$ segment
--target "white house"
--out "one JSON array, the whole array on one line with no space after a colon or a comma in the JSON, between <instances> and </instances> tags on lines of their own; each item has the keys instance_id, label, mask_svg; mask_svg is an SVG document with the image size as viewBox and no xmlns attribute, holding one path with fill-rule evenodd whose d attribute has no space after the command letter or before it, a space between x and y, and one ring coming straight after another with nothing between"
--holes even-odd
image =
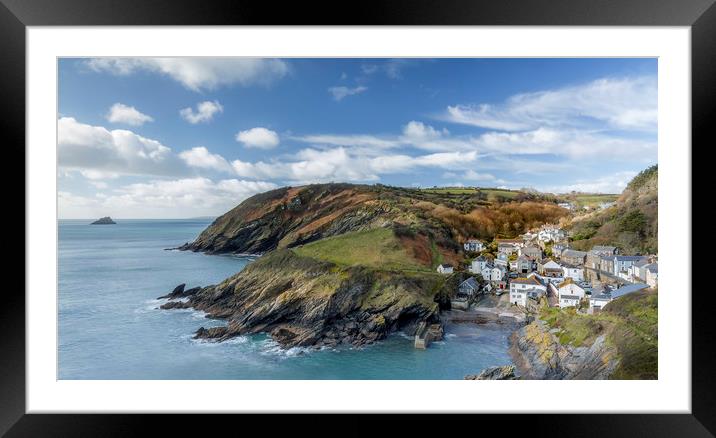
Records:
<instances>
[{"instance_id":1,"label":"white house","mask_svg":"<svg viewBox=\"0 0 716 438\"><path fill-rule=\"evenodd\" d=\"M509 262L509 258L508 254L504 253L499 253L498 252L496 260L495 258L493 262L496 266L501 266L506 269L508 268Z\"/></svg>"},{"instance_id":2,"label":"white house","mask_svg":"<svg viewBox=\"0 0 716 438\"><path fill-rule=\"evenodd\" d=\"M506 270L502 269L497 266L496 266L492 268L491 273L490 281L497 282L502 281L506 275Z\"/></svg>"},{"instance_id":3,"label":"white house","mask_svg":"<svg viewBox=\"0 0 716 438\"><path fill-rule=\"evenodd\" d=\"M482 241L475 239L470 239L465 242L463 246L465 251L479 252L483 250L484 248L484 244Z\"/></svg>"},{"instance_id":4,"label":"white house","mask_svg":"<svg viewBox=\"0 0 716 438\"><path fill-rule=\"evenodd\" d=\"M481 274L483 278L483 280L488 282L491 281L492 270L494 266L490 264L485 264L481 272Z\"/></svg>"},{"instance_id":5,"label":"white house","mask_svg":"<svg viewBox=\"0 0 716 438\"><path fill-rule=\"evenodd\" d=\"M617 277L622 271L626 272L633 264L648 259L644 256L631 256L615 255L610 257L613 259L613 270L611 273Z\"/></svg>"},{"instance_id":6,"label":"white house","mask_svg":"<svg viewBox=\"0 0 716 438\"><path fill-rule=\"evenodd\" d=\"M645 280L646 274L644 267L648 265L649 261L646 259L633 263L627 270L631 281Z\"/></svg>"},{"instance_id":7,"label":"white house","mask_svg":"<svg viewBox=\"0 0 716 438\"><path fill-rule=\"evenodd\" d=\"M546 294L547 287L535 277L537 276L529 276L531 277L513 279L510 283L510 303L517 304L523 306L523 307L527 305L527 300L529 296L536 296L541 293Z\"/></svg>"},{"instance_id":8,"label":"white house","mask_svg":"<svg viewBox=\"0 0 716 438\"><path fill-rule=\"evenodd\" d=\"M572 265L565 263L562 264L563 276L566 278L570 278L576 282L580 282L584 281L584 270L582 266L578 266Z\"/></svg>"},{"instance_id":9,"label":"white house","mask_svg":"<svg viewBox=\"0 0 716 438\"><path fill-rule=\"evenodd\" d=\"M651 263L653 264L645 265L644 269L646 273L646 282L650 287L654 288L658 286L658 263Z\"/></svg>"},{"instance_id":10,"label":"white house","mask_svg":"<svg viewBox=\"0 0 716 438\"><path fill-rule=\"evenodd\" d=\"M565 233L561 229L553 228L546 228L539 231L538 236L538 240L545 242L553 241L555 242L560 241L565 239Z\"/></svg>"},{"instance_id":11,"label":"white house","mask_svg":"<svg viewBox=\"0 0 716 438\"><path fill-rule=\"evenodd\" d=\"M606 293L592 294L589 301L589 313L593 313L601 311L602 308L612 300L611 296L607 291Z\"/></svg>"},{"instance_id":12,"label":"white house","mask_svg":"<svg viewBox=\"0 0 716 438\"><path fill-rule=\"evenodd\" d=\"M635 283L629 285L623 286L617 289L611 289L607 287L596 289L592 292L590 299L590 312L600 311L607 303L622 296L645 289L649 285L642 283Z\"/></svg>"},{"instance_id":13,"label":"white house","mask_svg":"<svg viewBox=\"0 0 716 438\"><path fill-rule=\"evenodd\" d=\"M488 263L488 262L487 258L483 256L479 256L471 262L470 271L471 273L480 274L481 274L484 268Z\"/></svg>"},{"instance_id":14,"label":"white house","mask_svg":"<svg viewBox=\"0 0 716 438\"><path fill-rule=\"evenodd\" d=\"M554 244L552 247L552 255L556 257L561 257L562 252L567 249L568 249L568 245L566 244Z\"/></svg>"},{"instance_id":15,"label":"white house","mask_svg":"<svg viewBox=\"0 0 716 438\"><path fill-rule=\"evenodd\" d=\"M453 272L453 268L451 265L447 264L440 264L437 268L437 272L443 274L452 274Z\"/></svg>"},{"instance_id":16,"label":"white house","mask_svg":"<svg viewBox=\"0 0 716 438\"><path fill-rule=\"evenodd\" d=\"M570 278L568 278L557 286L559 302L559 307L561 308L578 306L580 301L585 295L585 290L577 284Z\"/></svg>"}]
</instances>

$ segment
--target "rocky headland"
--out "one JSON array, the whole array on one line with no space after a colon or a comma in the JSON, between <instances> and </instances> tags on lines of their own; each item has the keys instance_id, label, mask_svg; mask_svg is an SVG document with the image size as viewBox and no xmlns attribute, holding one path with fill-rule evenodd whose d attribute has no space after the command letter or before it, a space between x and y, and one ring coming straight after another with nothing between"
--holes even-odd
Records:
<instances>
[{"instance_id":1,"label":"rocky headland","mask_svg":"<svg viewBox=\"0 0 716 438\"><path fill-rule=\"evenodd\" d=\"M412 335L420 322L439 323L439 310L446 307L463 274L448 276L437 273L435 267L441 263L459 264L463 259L461 241L469 236L492 237L497 231L518 233L524 226L553 221L566 213L553 202L534 194L518 194L515 202L491 204L482 193L460 194L442 193L378 185L316 184L299 187L285 187L253 196L218 218L193 241L177 249L211 253L264 254L240 272L217 285L186 290L181 286L163 298L170 300L162 308L192 308L206 312L208 317L226 320L226 326L198 329L195 337L220 341L244 334L267 332L283 346L331 346L343 344L361 345L377 341L398 329Z\"/></svg>"}]
</instances>

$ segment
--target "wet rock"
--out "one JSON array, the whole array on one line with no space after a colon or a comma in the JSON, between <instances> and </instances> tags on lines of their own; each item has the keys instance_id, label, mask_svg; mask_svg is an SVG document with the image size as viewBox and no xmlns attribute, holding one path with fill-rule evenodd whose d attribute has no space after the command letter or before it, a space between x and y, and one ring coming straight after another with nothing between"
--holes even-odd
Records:
<instances>
[{"instance_id":1,"label":"wet rock","mask_svg":"<svg viewBox=\"0 0 716 438\"><path fill-rule=\"evenodd\" d=\"M476 375L468 375L463 378L466 380L514 380L518 379L515 374L515 369L516 369L514 365L509 365L505 366L499 366L487 368L482 371Z\"/></svg>"}]
</instances>

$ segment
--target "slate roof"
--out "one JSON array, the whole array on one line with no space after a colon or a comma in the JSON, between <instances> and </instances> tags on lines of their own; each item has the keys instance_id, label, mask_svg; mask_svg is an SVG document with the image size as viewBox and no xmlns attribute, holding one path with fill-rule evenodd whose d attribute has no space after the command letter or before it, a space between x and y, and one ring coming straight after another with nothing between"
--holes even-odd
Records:
<instances>
[{"instance_id":1,"label":"slate roof","mask_svg":"<svg viewBox=\"0 0 716 438\"><path fill-rule=\"evenodd\" d=\"M614 252L616 249L616 247L612 246L606 246L598 245L592 247L591 251L605 251Z\"/></svg>"},{"instance_id":2,"label":"slate roof","mask_svg":"<svg viewBox=\"0 0 716 438\"><path fill-rule=\"evenodd\" d=\"M512 280L512 283L521 284L529 284L542 286L542 285L533 275L532 277L522 278L517 278Z\"/></svg>"},{"instance_id":3,"label":"slate roof","mask_svg":"<svg viewBox=\"0 0 716 438\"><path fill-rule=\"evenodd\" d=\"M614 255L616 256L611 256L612 259L616 261L637 261L644 260L647 258L644 256L632 256Z\"/></svg>"},{"instance_id":4,"label":"slate roof","mask_svg":"<svg viewBox=\"0 0 716 438\"><path fill-rule=\"evenodd\" d=\"M612 290L611 294L612 298L616 298L641 290L645 289L649 287L647 284L641 283L636 283L634 284L630 284L614 290Z\"/></svg>"},{"instance_id":5,"label":"slate roof","mask_svg":"<svg viewBox=\"0 0 716 438\"><path fill-rule=\"evenodd\" d=\"M560 300L563 299L570 299L574 300L576 299L580 299L580 297L575 295L560 295Z\"/></svg>"},{"instance_id":6,"label":"slate roof","mask_svg":"<svg viewBox=\"0 0 716 438\"><path fill-rule=\"evenodd\" d=\"M461 283L459 287L462 288L463 286L467 286L475 289L479 288L479 284L477 282L474 277L471 277Z\"/></svg>"},{"instance_id":7,"label":"slate roof","mask_svg":"<svg viewBox=\"0 0 716 438\"><path fill-rule=\"evenodd\" d=\"M653 263L645 266L646 267L644 268L652 273L658 273L658 265L657 263Z\"/></svg>"},{"instance_id":8,"label":"slate roof","mask_svg":"<svg viewBox=\"0 0 716 438\"><path fill-rule=\"evenodd\" d=\"M588 254L585 252L571 249L567 249L562 252L561 257L564 258L569 258L584 257Z\"/></svg>"}]
</instances>

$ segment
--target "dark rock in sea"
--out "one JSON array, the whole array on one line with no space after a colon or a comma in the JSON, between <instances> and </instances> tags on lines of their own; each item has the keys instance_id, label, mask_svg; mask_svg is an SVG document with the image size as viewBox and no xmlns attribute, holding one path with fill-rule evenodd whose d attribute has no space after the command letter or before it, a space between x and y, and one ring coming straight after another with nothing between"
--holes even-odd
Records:
<instances>
[{"instance_id":1,"label":"dark rock in sea","mask_svg":"<svg viewBox=\"0 0 716 438\"><path fill-rule=\"evenodd\" d=\"M515 380L519 379L515 374L515 365L507 365L505 366L499 366L487 368L482 371L476 375L468 375L463 378L466 380Z\"/></svg>"},{"instance_id":2,"label":"dark rock in sea","mask_svg":"<svg viewBox=\"0 0 716 438\"><path fill-rule=\"evenodd\" d=\"M93 225L101 225L116 224L108 215L107 217L103 217L91 223Z\"/></svg>"},{"instance_id":3,"label":"dark rock in sea","mask_svg":"<svg viewBox=\"0 0 716 438\"><path fill-rule=\"evenodd\" d=\"M187 297L195 294L201 290L201 288L197 287L185 290L185 284L183 283L176 287L171 293L158 297L158 299L168 299L172 300L173 299Z\"/></svg>"},{"instance_id":4,"label":"dark rock in sea","mask_svg":"<svg viewBox=\"0 0 716 438\"><path fill-rule=\"evenodd\" d=\"M220 338L224 338L228 332L227 327L223 326L213 327L207 329L201 326L195 333L194 339L210 339L223 340Z\"/></svg>"},{"instance_id":5,"label":"dark rock in sea","mask_svg":"<svg viewBox=\"0 0 716 438\"><path fill-rule=\"evenodd\" d=\"M192 307L190 303L182 301L171 301L169 302L164 304L160 306L160 309L168 310L171 309L183 309L190 308Z\"/></svg>"}]
</instances>

